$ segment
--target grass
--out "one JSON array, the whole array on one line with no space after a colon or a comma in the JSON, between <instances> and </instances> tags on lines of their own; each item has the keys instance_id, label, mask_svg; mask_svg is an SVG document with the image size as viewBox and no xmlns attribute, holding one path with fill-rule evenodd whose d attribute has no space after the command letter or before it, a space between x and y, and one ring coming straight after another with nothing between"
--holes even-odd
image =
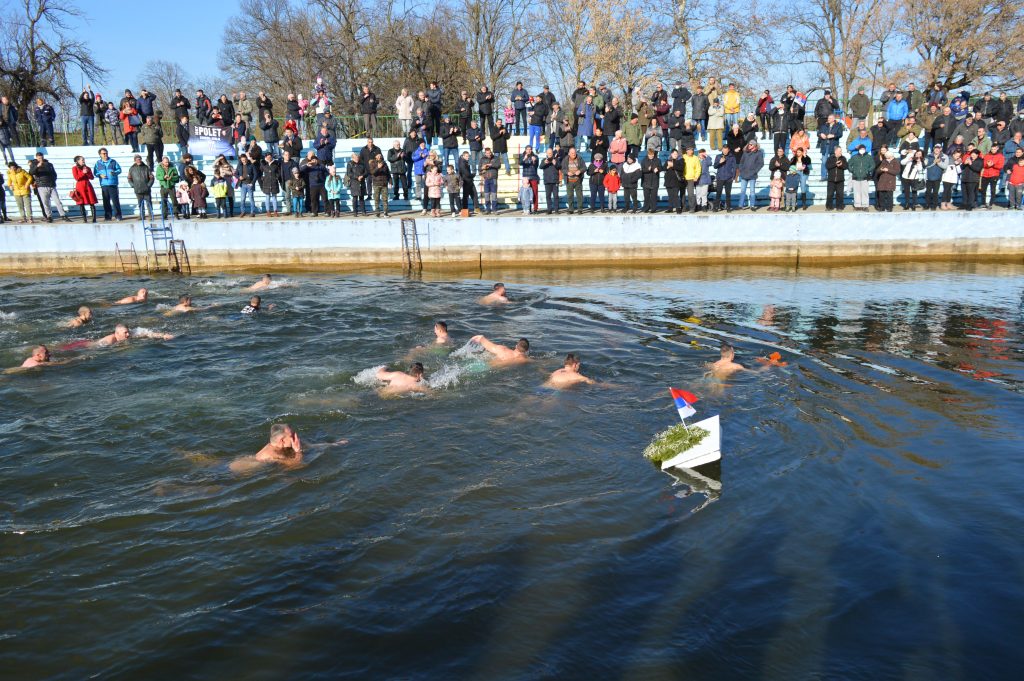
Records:
<instances>
[{"instance_id":1,"label":"grass","mask_svg":"<svg viewBox=\"0 0 1024 681\"><path fill-rule=\"evenodd\" d=\"M710 434L706 429L692 426L688 429L680 423L658 434L654 439L645 449L643 454L645 458L655 463L660 464L697 445Z\"/></svg>"}]
</instances>

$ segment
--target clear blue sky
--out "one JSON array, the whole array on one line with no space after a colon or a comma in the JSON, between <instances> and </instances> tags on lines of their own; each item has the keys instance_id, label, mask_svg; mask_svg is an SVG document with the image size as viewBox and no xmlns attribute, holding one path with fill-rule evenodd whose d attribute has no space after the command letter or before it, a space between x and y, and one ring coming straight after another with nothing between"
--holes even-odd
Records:
<instances>
[{"instance_id":1,"label":"clear blue sky","mask_svg":"<svg viewBox=\"0 0 1024 681\"><path fill-rule=\"evenodd\" d=\"M175 0L171 3L155 4L137 0L78 0L76 4L84 15L81 25L73 28L89 47L100 64L109 70L106 85L93 84L95 90L104 94L138 86L137 77L146 61L159 59L179 63L190 76L214 75L223 31L228 19L237 14L239 6L234 2L212 2L208 0ZM78 87L79 74L69 74L73 87Z\"/></svg>"}]
</instances>

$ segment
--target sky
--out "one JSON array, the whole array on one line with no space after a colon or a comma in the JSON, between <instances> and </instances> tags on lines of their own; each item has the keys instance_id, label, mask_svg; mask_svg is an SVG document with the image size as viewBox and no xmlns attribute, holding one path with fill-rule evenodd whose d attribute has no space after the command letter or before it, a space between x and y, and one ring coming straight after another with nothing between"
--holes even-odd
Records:
<instances>
[{"instance_id":1,"label":"sky","mask_svg":"<svg viewBox=\"0 0 1024 681\"><path fill-rule=\"evenodd\" d=\"M138 75L147 61L158 59L179 63L190 76L215 74L223 30L229 19L237 13L238 5L234 2L212 2L208 0L175 0L170 4L149 3L136 0L76 0L84 16L74 30L91 49L98 63L109 70L105 85L93 83L94 91L105 94L139 86ZM72 86L81 77L77 74L71 74ZM148 19L139 15L151 12L158 15Z\"/></svg>"}]
</instances>

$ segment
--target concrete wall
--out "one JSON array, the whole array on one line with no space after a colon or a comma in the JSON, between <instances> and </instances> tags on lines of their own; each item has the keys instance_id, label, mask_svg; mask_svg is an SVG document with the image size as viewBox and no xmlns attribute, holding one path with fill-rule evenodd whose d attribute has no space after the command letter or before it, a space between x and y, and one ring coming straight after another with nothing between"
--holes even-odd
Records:
<instances>
[{"instance_id":1,"label":"concrete wall","mask_svg":"<svg viewBox=\"0 0 1024 681\"><path fill-rule=\"evenodd\" d=\"M1019 213L977 211L971 214L915 213L879 214L850 213L800 214L600 215L582 217L418 218L416 222L425 269L474 269L489 265L764 262L779 264L927 259L975 259L1024 260L1024 220ZM400 219L289 221L191 221L174 224L175 236L185 241L194 269L212 271L274 267L291 269L401 267ZM120 271L114 257L115 243L123 249L133 244L144 262L145 235L139 223L57 224L0 226L0 273Z\"/></svg>"}]
</instances>

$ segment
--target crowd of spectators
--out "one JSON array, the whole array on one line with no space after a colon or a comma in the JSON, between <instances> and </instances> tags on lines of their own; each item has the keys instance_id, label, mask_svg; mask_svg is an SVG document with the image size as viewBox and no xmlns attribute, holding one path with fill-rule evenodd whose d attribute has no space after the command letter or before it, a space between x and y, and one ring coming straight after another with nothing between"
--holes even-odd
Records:
<instances>
[{"instance_id":1,"label":"crowd of spectators","mask_svg":"<svg viewBox=\"0 0 1024 681\"><path fill-rule=\"evenodd\" d=\"M459 92L453 112L444 113L445 92L434 81L414 95L403 89L387 112L396 116L404 138L385 151L372 141L382 104L369 86L363 86L358 106L367 139L361 150L345 160L335 159L336 142L349 131L335 118L327 85L317 77L310 98L288 93L283 106L283 125L265 91L250 99L244 91L211 99L200 89L191 101L178 89L165 105L175 121L176 163L164 154L163 107L145 87L136 95L127 89L117 106L86 88L79 99L82 144L94 145L97 127L103 140L130 145L136 156L125 177L137 200L139 214L154 217L151 194L155 184L160 190L161 215L206 217L209 197L219 217L256 215L255 186L264 193L263 213L340 217L344 192L348 192L350 212L389 216L388 200L416 198L423 214L441 215L440 198L447 193L450 214L496 211L498 173L511 174L509 143L514 134L528 137L517 157L521 207L528 212L537 211L542 183L548 211L658 211L661 188L666 191L668 212L757 209L757 185L765 164L769 171L769 210L807 209L812 146L817 148L820 180L826 184L826 210L844 210L848 183L854 211L874 209L892 211L898 194L903 210L993 208L1000 198L1007 208L1020 209L1024 191L1024 99L1015 104L1005 93L974 98L966 91L951 96L936 85L926 91L889 84L876 103L860 88L844 107L826 89L808 117L806 96L791 85L776 99L768 89L746 101L735 84L707 83L662 85L635 97L619 97L604 84L579 83L564 107L547 86L531 95L519 81L501 104L487 87ZM56 171L39 153L26 172L14 162L19 114L5 97L0 99L0 147L9 166L7 186L14 193L23 221L31 219L30 190L35 190L47 219L66 216L55 190ZM91 181L99 181L106 219L122 218L119 200L121 168L102 148L92 167L79 156L72 171L77 185L70 198L85 209L98 203ZM197 169L189 152L190 123L229 128L233 152L216 158L209 177ZM31 115L41 142L53 144L54 108L39 98Z\"/></svg>"}]
</instances>

